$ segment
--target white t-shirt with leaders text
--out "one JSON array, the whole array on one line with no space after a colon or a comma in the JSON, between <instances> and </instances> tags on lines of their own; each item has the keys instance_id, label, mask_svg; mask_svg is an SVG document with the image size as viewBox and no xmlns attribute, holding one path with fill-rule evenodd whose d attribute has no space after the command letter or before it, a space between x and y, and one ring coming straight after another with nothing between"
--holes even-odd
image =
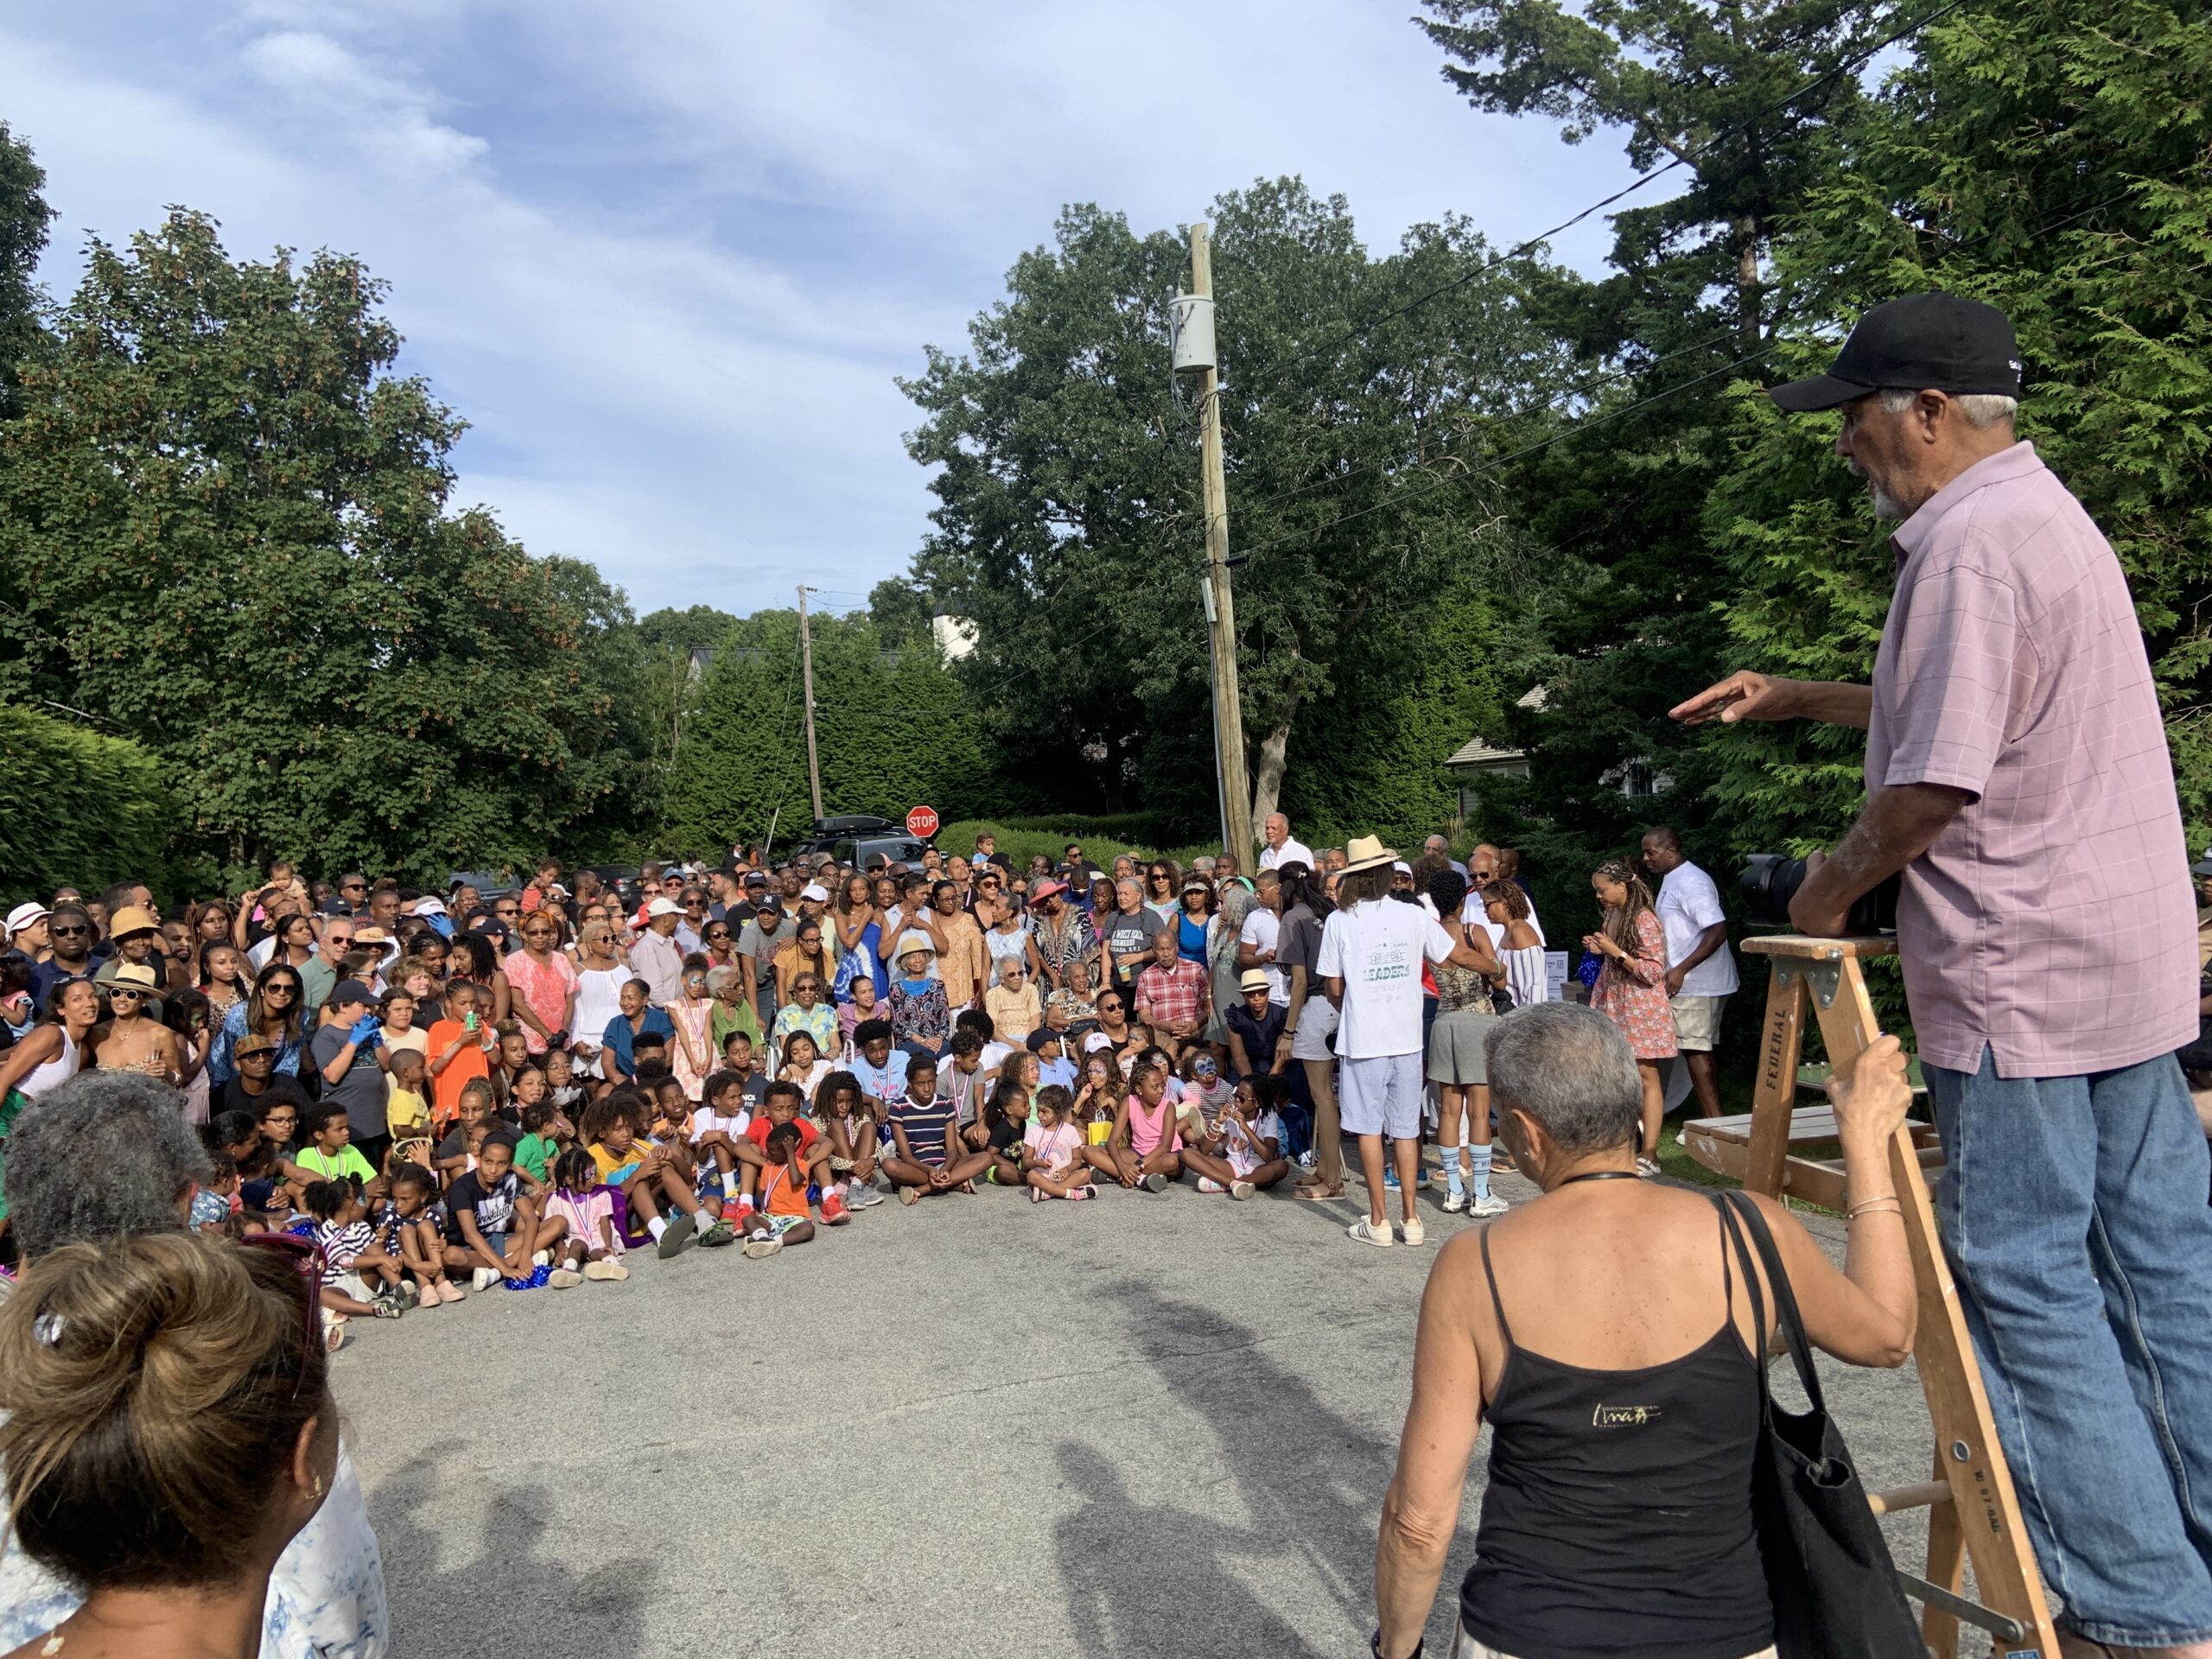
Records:
<instances>
[{"instance_id":1,"label":"white t-shirt with leaders text","mask_svg":"<svg viewBox=\"0 0 2212 1659\"><path fill-rule=\"evenodd\" d=\"M1315 972L1321 979L1340 978L1345 982L1336 1049L1338 1058L1367 1058L1421 1052L1423 1049L1422 963L1448 957L1453 943L1440 925L1421 906L1382 898L1332 912L1325 921Z\"/></svg>"}]
</instances>

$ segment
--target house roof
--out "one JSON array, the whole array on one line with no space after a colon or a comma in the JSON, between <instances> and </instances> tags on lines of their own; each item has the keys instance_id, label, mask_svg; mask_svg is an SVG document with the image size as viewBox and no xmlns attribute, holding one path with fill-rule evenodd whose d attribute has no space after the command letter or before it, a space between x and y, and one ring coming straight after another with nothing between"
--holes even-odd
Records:
<instances>
[{"instance_id":1,"label":"house roof","mask_svg":"<svg viewBox=\"0 0 2212 1659\"><path fill-rule=\"evenodd\" d=\"M1478 734L1446 760L1446 766L1452 768L1493 766L1526 759L1526 751L1516 748L1499 748L1492 746Z\"/></svg>"}]
</instances>

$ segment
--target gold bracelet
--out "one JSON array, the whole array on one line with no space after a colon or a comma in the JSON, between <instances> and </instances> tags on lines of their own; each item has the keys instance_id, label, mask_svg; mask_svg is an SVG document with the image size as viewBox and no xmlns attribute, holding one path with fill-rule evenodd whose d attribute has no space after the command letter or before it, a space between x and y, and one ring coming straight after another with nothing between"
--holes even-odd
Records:
<instances>
[{"instance_id":1,"label":"gold bracelet","mask_svg":"<svg viewBox=\"0 0 2212 1659\"><path fill-rule=\"evenodd\" d=\"M1888 1211L1903 1215L1902 1202L1893 1195L1867 1200L1850 1206L1847 1212L1847 1222L1859 1218L1862 1214Z\"/></svg>"}]
</instances>

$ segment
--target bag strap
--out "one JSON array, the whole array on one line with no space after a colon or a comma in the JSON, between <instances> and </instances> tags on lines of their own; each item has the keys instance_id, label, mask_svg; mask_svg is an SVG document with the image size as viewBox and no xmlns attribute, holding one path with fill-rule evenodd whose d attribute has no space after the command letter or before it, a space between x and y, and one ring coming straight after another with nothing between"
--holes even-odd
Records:
<instances>
[{"instance_id":1,"label":"bag strap","mask_svg":"<svg viewBox=\"0 0 2212 1659\"><path fill-rule=\"evenodd\" d=\"M1815 1410L1826 1414L1825 1402L1789 1276L1767 1224L1757 1206L1741 1192L1728 1192L1719 1195L1732 1218L1740 1223L1756 1249L1774 1294L1778 1328L1783 1334L1805 1393Z\"/></svg>"},{"instance_id":2,"label":"bag strap","mask_svg":"<svg viewBox=\"0 0 2212 1659\"><path fill-rule=\"evenodd\" d=\"M1733 1250L1747 1291L1753 1317L1754 1344L1747 1344L1758 1376L1763 1412L1770 1399L1770 1380L1766 1357L1765 1300L1758 1272L1732 1209L1719 1192L1709 1195L1718 1211L1724 1236L1724 1250ZM1732 1319L1732 1307L1728 1315Z\"/></svg>"}]
</instances>

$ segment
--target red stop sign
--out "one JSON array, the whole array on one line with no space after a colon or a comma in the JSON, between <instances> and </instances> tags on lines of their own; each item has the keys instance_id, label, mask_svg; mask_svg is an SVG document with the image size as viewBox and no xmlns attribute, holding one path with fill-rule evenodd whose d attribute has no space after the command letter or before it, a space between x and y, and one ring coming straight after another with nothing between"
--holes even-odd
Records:
<instances>
[{"instance_id":1,"label":"red stop sign","mask_svg":"<svg viewBox=\"0 0 2212 1659\"><path fill-rule=\"evenodd\" d=\"M913 807L906 817L905 824L910 834L918 839L925 839L934 835L939 827L939 816L933 808L925 804Z\"/></svg>"}]
</instances>

